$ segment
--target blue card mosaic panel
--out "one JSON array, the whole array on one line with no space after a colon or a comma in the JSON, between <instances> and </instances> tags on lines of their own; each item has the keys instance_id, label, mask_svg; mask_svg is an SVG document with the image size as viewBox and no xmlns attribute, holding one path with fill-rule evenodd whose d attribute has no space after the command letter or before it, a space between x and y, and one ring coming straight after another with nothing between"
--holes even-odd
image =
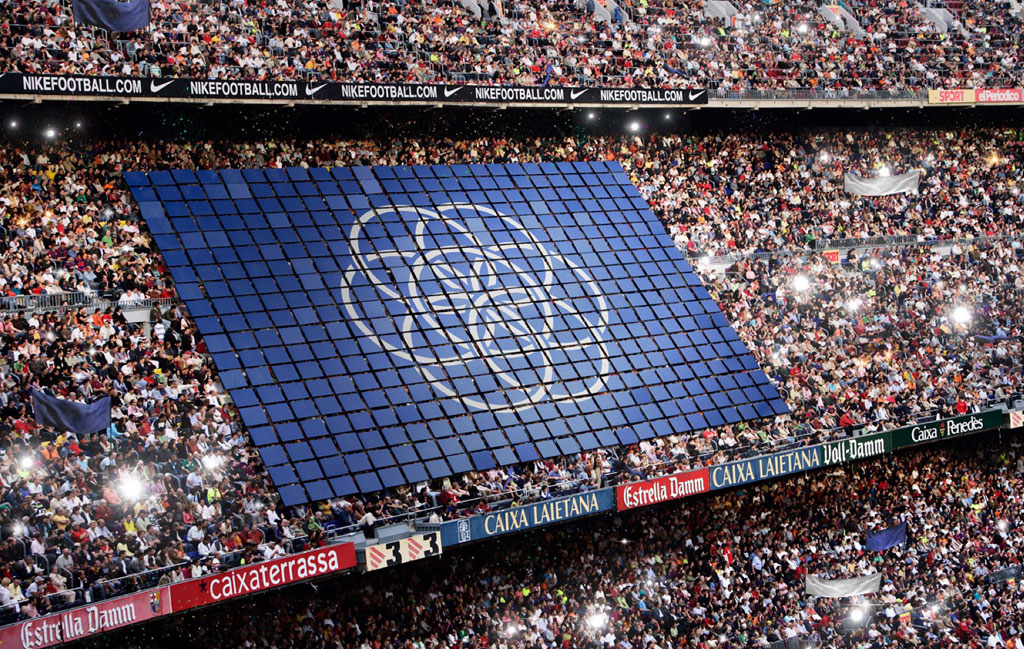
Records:
<instances>
[{"instance_id":1,"label":"blue card mosaic panel","mask_svg":"<svg viewBox=\"0 0 1024 649\"><path fill-rule=\"evenodd\" d=\"M613 162L132 172L124 176L252 438L286 505L391 487L780 414L785 405L620 166Z\"/></svg>"}]
</instances>

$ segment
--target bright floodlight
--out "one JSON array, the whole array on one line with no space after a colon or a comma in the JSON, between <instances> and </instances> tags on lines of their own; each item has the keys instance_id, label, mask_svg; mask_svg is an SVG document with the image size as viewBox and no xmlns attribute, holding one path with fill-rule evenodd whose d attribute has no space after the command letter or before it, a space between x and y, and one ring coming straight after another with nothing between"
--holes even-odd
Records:
<instances>
[{"instance_id":1,"label":"bright floodlight","mask_svg":"<svg viewBox=\"0 0 1024 649\"><path fill-rule=\"evenodd\" d=\"M593 112L589 112L587 115L587 119L592 120L593 120L596 118L596 114Z\"/></svg>"},{"instance_id":2,"label":"bright floodlight","mask_svg":"<svg viewBox=\"0 0 1024 649\"><path fill-rule=\"evenodd\" d=\"M122 496L128 500L137 500L143 495L143 484L137 477L131 476L125 478L121 481L119 490Z\"/></svg>"},{"instance_id":3,"label":"bright floodlight","mask_svg":"<svg viewBox=\"0 0 1024 649\"><path fill-rule=\"evenodd\" d=\"M669 113L665 113L664 118L666 120L670 120L671 118L671 114Z\"/></svg>"},{"instance_id":4,"label":"bright floodlight","mask_svg":"<svg viewBox=\"0 0 1024 649\"><path fill-rule=\"evenodd\" d=\"M700 39L700 45L703 47L707 47L709 46L711 42L709 37L705 36Z\"/></svg>"},{"instance_id":5,"label":"bright floodlight","mask_svg":"<svg viewBox=\"0 0 1024 649\"><path fill-rule=\"evenodd\" d=\"M632 121L629 126L629 130L632 132L638 132L640 129L641 124L637 121Z\"/></svg>"},{"instance_id":6,"label":"bright floodlight","mask_svg":"<svg viewBox=\"0 0 1024 649\"><path fill-rule=\"evenodd\" d=\"M13 531L14 535L18 536L22 536L26 533L26 529L23 524L18 523L13 526Z\"/></svg>"},{"instance_id":7,"label":"bright floodlight","mask_svg":"<svg viewBox=\"0 0 1024 649\"><path fill-rule=\"evenodd\" d=\"M879 171L879 176L886 177L890 176L891 175L891 171L888 166L883 166Z\"/></svg>"},{"instance_id":8,"label":"bright floodlight","mask_svg":"<svg viewBox=\"0 0 1024 649\"><path fill-rule=\"evenodd\" d=\"M830 155L828 151L822 150L819 155L819 160L824 163L826 163L830 161Z\"/></svg>"},{"instance_id":9,"label":"bright floodlight","mask_svg":"<svg viewBox=\"0 0 1024 649\"><path fill-rule=\"evenodd\" d=\"M793 280L793 288L797 291L802 292L807 290L810 286L810 280L806 276L802 275L797 275Z\"/></svg>"},{"instance_id":10,"label":"bright floodlight","mask_svg":"<svg viewBox=\"0 0 1024 649\"><path fill-rule=\"evenodd\" d=\"M35 459L30 455L25 455L20 460L20 465L22 469L27 470L32 468L35 463Z\"/></svg>"},{"instance_id":11,"label":"bright floodlight","mask_svg":"<svg viewBox=\"0 0 1024 649\"><path fill-rule=\"evenodd\" d=\"M863 608L857 607L852 610L850 615L852 620L855 622L859 622L863 620L865 616L865 612Z\"/></svg>"},{"instance_id":12,"label":"bright floodlight","mask_svg":"<svg viewBox=\"0 0 1024 649\"><path fill-rule=\"evenodd\" d=\"M971 311L965 306L958 306L953 310L952 317L955 323L964 325L970 322L972 318Z\"/></svg>"},{"instance_id":13,"label":"bright floodlight","mask_svg":"<svg viewBox=\"0 0 1024 649\"><path fill-rule=\"evenodd\" d=\"M75 128L78 129L82 128L82 123L80 122L76 122L75 124Z\"/></svg>"},{"instance_id":14,"label":"bright floodlight","mask_svg":"<svg viewBox=\"0 0 1024 649\"><path fill-rule=\"evenodd\" d=\"M940 608L938 603L933 603L930 609L933 614L937 614L939 612Z\"/></svg>"},{"instance_id":15,"label":"bright floodlight","mask_svg":"<svg viewBox=\"0 0 1024 649\"><path fill-rule=\"evenodd\" d=\"M216 455L207 455L202 458L202 460L204 467L211 470L215 469L219 467L223 464L223 457Z\"/></svg>"},{"instance_id":16,"label":"bright floodlight","mask_svg":"<svg viewBox=\"0 0 1024 649\"><path fill-rule=\"evenodd\" d=\"M506 637L512 637L516 635L518 631L517 626L513 624L506 627L505 632Z\"/></svg>"},{"instance_id":17,"label":"bright floodlight","mask_svg":"<svg viewBox=\"0 0 1024 649\"><path fill-rule=\"evenodd\" d=\"M1005 533L1008 529L1008 523L1005 519L1001 519L998 523L997 526L1000 532Z\"/></svg>"},{"instance_id":18,"label":"bright floodlight","mask_svg":"<svg viewBox=\"0 0 1024 649\"><path fill-rule=\"evenodd\" d=\"M18 124L19 123L15 120L13 120L9 122L10 129L11 128L17 128Z\"/></svg>"},{"instance_id":19,"label":"bright floodlight","mask_svg":"<svg viewBox=\"0 0 1024 649\"><path fill-rule=\"evenodd\" d=\"M592 629L600 629L604 627L607 622L607 614L600 612L591 615L588 619L588 623Z\"/></svg>"},{"instance_id":20,"label":"bright floodlight","mask_svg":"<svg viewBox=\"0 0 1024 649\"><path fill-rule=\"evenodd\" d=\"M54 129L50 128L45 131L45 136L50 139L54 138L56 134L56 132Z\"/></svg>"},{"instance_id":21,"label":"bright floodlight","mask_svg":"<svg viewBox=\"0 0 1024 649\"><path fill-rule=\"evenodd\" d=\"M847 309L851 312L855 313L855 312L859 311L863 303L861 299L857 298L852 298L847 304Z\"/></svg>"},{"instance_id":22,"label":"bright floodlight","mask_svg":"<svg viewBox=\"0 0 1024 649\"><path fill-rule=\"evenodd\" d=\"M798 31L802 34L806 34L808 31L808 27L806 23L801 23L798 27Z\"/></svg>"}]
</instances>

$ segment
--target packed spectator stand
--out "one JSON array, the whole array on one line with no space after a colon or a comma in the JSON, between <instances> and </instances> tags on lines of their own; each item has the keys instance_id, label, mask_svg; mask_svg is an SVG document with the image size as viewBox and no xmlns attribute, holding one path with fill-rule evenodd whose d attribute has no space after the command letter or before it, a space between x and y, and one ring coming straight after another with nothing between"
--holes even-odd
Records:
<instances>
[{"instance_id":1,"label":"packed spectator stand","mask_svg":"<svg viewBox=\"0 0 1024 649\"><path fill-rule=\"evenodd\" d=\"M95 641L91 647L112 647L130 640L161 648L182 637L207 648L306 649L420 647L434 649L501 647L659 648L738 649L744 647L1020 647L1024 637L1020 581L1000 579L1000 570L1021 565L1022 532L1019 519L1024 463L1018 432L999 440L988 438L929 448L732 491L534 532L502 543L496 552L465 551L446 554L441 560L321 584L316 591L305 585L260 598ZM874 573L883 575L880 593L832 599L805 595L804 577L809 574L841 578ZM907 542L885 551L867 550L866 535L900 521L908 523ZM272 611L276 624L256 629L248 621Z\"/></svg>"},{"instance_id":2,"label":"packed spectator stand","mask_svg":"<svg viewBox=\"0 0 1024 649\"><path fill-rule=\"evenodd\" d=\"M519 503L847 434L855 429L880 430L923 418L971 411L1017 395L1020 372L1019 184L1013 174L1021 148L1017 131L976 129L961 132L901 131L763 136L720 135L643 138L347 141L256 143L87 142L27 146L9 144L2 172L2 277L6 312L2 321L3 502L0 524L9 616L33 617L69 605L320 544L334 532L412 516L437 520L480 513L499 503ZM251 167L591 159L621 160L678 243L702 270L709 289L794 411L790 417L504 470L287 511L281 506L194 330L117 174L127 169ZM106 433L82 439L35 427L27 399L31 385L74 400L110 392L115 399L114 424ZM889 246L851 252L847 264L834 264L809 248L820 237L906 235L945 239L988 237L951 246ZM877 199L844 196L839 181L843 170L880 174L924 167L921 193ZM104 302L101 310L68 299L81 293ZM953 317L957 305L970 317Z\"/></svg>"},{"instance_id":3,"label":"packed spectator stand","mask_svg":"<svg viewBox=\"0 0 1024 649\"><path fill-rule=\"evenodd\" d=\"M395 0L352 0L264 3L151 2L151 26L138 32L113 34L72 22L70 2L17 0L0 6L0 54L5 70L35 73L274 80L285 79L409 83L457 83L623 87L705 87L730 93L803 89L841 97L864 91L891 93L937 88L1002 88L1022 85L1019 37L1022 27L1018 6L1006 1L928 3L944 12L945 23L914 0L891 3L857 0L844 4L854 23L830 22L817 3L726 3L729 17L707 17L705 3L676 0L580 0L531 4L513 0Z\"/></svg>"}]
</instances>

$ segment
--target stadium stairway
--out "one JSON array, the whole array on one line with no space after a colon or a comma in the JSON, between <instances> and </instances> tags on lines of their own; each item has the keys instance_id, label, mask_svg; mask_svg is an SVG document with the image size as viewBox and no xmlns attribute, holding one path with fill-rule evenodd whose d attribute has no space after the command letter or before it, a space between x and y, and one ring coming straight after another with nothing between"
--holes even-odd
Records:
<instances>
[{"instance_id":1,"label":"stadium stairway","mask_svg":"<svg viewBox=\"0 0 1024 649\"><path fill-rule=\"evenodd\" d=\"M730 24L732 23L732 17L739 12L734 5L726 0L708 0L704 6L704 18L719 18L723 19Z\"/></svg>"},{"instance_id":2,"label":"stadium stairway","mask_svg":"<svg viewBox=\"0 0 1024 649\"><path fill-rule=\"evenodd\" d=\"M827 21L838 29L843 32L849 31L859 37L865 36L866 32L854 15L842 4L824 4L819 7L819 14Z\"/></svg>"},{"instance_id":3,"label":"stadium stairway","mask_svg":"<svg viewBox=\"0 0 1024 649\"><path fill-rule=\"evenodd\" d=\"M949 31L957 22L955 16L947 8L939 6L923 6L921 9L923 15L936 26L940 32L945 33ZM968 36L963 27L960 27L960 31L964 36Z\"/></svg>"},{"instance_id":4,"label":"stadium stairway","mask_svg":"<svg viewBox=\"0 0 1024 649\"><path fill-rule=\"evenodd\" d=\"M461 5L465 8L477 18L481 18L484 13L484 7L476 0L459 0ZM481 0L483 3L485 0Z\"/></svg>"},{"instance_id":5,"label":"stadium stairway","mask_svg":"<svg viewBox=\"0 0 1024 649\"><path fill-rule=\"evenodd\" d=\"M577 4L580 9L585 13L589 12L593 17L595 21L613 23L626 23L631 22L631 18L630 13L624 3L617 2L617 0L578 0Z\"/></svg>"}]
</instances>

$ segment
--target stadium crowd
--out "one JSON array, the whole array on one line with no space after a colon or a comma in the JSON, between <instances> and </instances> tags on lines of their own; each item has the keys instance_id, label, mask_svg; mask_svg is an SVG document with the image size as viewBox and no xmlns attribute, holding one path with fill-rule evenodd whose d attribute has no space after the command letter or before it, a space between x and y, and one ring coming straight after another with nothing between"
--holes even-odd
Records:
<instances>
[{"instance_id":1,"label":"stadium crowd","mask_svg":"<svg viewBox=\"0 0 1024 649\"><path fill-rule=\"evenodd\" d=\"M846 4L858 26L852 31L825 20L815 2L773 3L737 2L731 19L705 17L704 4L690 0L559 0L537 5L514 0L441 0L315 0L275 4L240 2L222 3L151 1L150 26L137 32L113 34L72 21L70 5L56 0L13 0L0 6L0 56L5 70L36 73L272 80L285 79L378 82L415 82L638 87L709 87L733 92L802 88L816 89L842 96L865 89L884 92L945 87L1020 87L1022 78L1018 43L1022 25L1009 0L945 3L952 18L948 31L927 20L917 2L889 3L859 0Z\"/></svg>"},{"instance_id":2,"label":"stadium crowd","mask_svg":"<svg viewBox=\"0 0 1024 649\"><path fill-rule=\"evenodd\" d=\"M322 582L316 591L304 586L157 624L144 635L147 646L164 647L185 638L199 646L262 649L405 648L660 648L737 649L747 647L813 647L1020 647L1024 637L1024 615L1019 582L994 582L985 576L1021 563L1024 534L1019 520L1024 484L1024 458L1016 433L999 441L989 438L924 449L657 507L539 530L505 540L488 553L472 546L402 568ZM881 591L863 596L825 599L804 594L807 574L833 579L882 573ZM885 551L867 550L866 534L906 522L906 542ZM129 635L94 640L92 647L123 646ZM273 610L274 624L257 628L249 622Z\"/></svg>"},{"instance_id":3,"label":"stadium crowd","mask_svg":"<svg viewBox=\"0 0 1024 649\"><path fill-rule=\"evenodd\" d=\"M375 522L412 515L438 520L486 511L498 502L517 503L837 436L856 428L892 427L918 419L971 411L1016 393L1020 372L1020 242L1015 238L1020 201L1015 178L1020 135L1010 130L974 130L956 134L936 131L792 135L758 138L738 136L458 141L220 143L118 142L9 147L0 174L0 223L5 230L0 257L0 284L6 299L81 290L109 300L109 308L6 313L0 320L0 501L2 574L1 605L28 617L128 589L274 556L323 541L335 529L373 528ZM188 317L173 301L173 288L117 174L130 169L242 167L591 159L620 159L683 247L691 252L775 250L770 260L740 259L724 275L702 269L709 289L789 403L791 416L615 449L287 510L281 506ZM108 431L81 437L36 427L29 400L33 386L75 401L112 395L114 424ZM837 264L798 248L821 236L909 233L943 237L1000 233L1004 238L955 245L948 254L929 247L881 248ZM840 195L838 174L850 168L866 173L886 165L892 173L927 164L920 194L867 200ZM153 309L148 325L128 318L144 298Z\"/></svg>"},{"instance_id":4,"label":"stadium crowd","mask_svg":"<svg viewBox=\"0 0 1024 649\"><path fill-rule=\"evenodd\" d=\"M396 139L385 142L342 140L243 142L153 142L142 140L12 146L0 176L4 228L20 236L4 238L0 289L13 294L73 291L88 285L118 300L128 288L165 295L166 279L155 272L160 264L137 220L127 218L134 209L118 178L120 171L138 169L315 166L539 161L544 160L619 160L681 248L693 256L759 252L810 246L821 240L896 235L943 239L1016 233L1024 197L1017 171L1022 163L1024 136L1018 129L966 129L956 131L915 129L824 131L802 133L677 135L572 138ZM918 193L862 198L843 191L843 172L867 176L892 175L917 170L923 173ZM35 273L35 265L52 260L63 273ZM117 256L117 268L103 273L97 263Z\"/></svg>"}]
</instances>

